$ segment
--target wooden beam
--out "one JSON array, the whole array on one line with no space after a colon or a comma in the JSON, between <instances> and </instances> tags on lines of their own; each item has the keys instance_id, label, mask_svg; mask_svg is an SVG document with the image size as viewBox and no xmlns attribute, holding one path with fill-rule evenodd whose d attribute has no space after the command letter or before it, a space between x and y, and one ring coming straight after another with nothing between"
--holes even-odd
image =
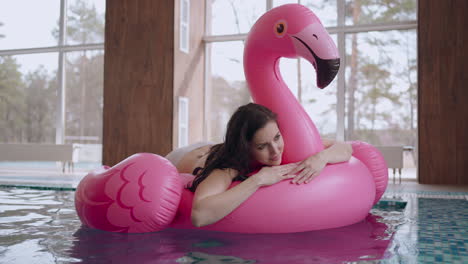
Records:
<instances>
[{"instance_id":1,"label":"wooden beam","mask_svg":"<svg viewBox=\"0 0 468 264\"><path fill-rule=\"evenodd\" d=\"M468 17L465 13L468 8L468 1L462 0L450 0L446 1L432 0L418 1L418 84L419 162L419 182L426 184L468 184L468 88L468 79L466 71L468 67L468 36L466 29L468 22Z\"/></svg>"},{"instance_id":2,"label":"wooden beam","mask_svg":"<svg viewBox=\"0 0 468 264\"><path fill-rule=\"evenodd\" d=\"M172 149L172 136L174 56L174 1L165 0L161 1L147 0L107 0L106 5L105 48L104 64L104 99L103 128L103 164L112 166L134 153L143 152L148 152L165 155Z\"/></svg>"}]
</instances>

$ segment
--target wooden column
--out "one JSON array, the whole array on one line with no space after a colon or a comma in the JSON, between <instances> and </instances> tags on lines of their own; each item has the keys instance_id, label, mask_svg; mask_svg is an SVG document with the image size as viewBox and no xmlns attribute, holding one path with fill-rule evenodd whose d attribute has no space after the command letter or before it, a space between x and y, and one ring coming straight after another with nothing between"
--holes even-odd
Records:
<instances>
[{"instance_id":1,"label":"wooden column","mask_svg":"<svg viewBox=\"0 0 468 264\"><path fill-rule=\"evenodd\" d=\"M174 37L174 1L166 0L107 0L106 7L104 82L103 147L103 164L112 166L134 153L143 152L148 152L165 155L172 149L173 115Z\"/></svg>"},{"instance_id":2,"label":"wooden column","mask_svg":"<svg viewBox=\"0 0 468 264\"><path fill-rule=\"evenodd\" d=\"M419 148L419 182L426 184L451 184L464 185L468 184L468 66L468 36L467 32L468 18L466 14L468 7L468 0L425 0L418 2L418 62L419 72L418 76Z\"/></svg>"}]
</instances>

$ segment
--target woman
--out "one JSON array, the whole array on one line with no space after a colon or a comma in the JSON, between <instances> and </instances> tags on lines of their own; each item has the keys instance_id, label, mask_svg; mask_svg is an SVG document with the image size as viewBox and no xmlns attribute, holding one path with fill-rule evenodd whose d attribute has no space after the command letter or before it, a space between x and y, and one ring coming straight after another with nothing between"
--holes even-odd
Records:
<instances>
[{"instance_id":1,"label":"woman","mask_svg":"<svg viewBox=\"0 0 468 264\"><path fill-rule=\"evenodd\" d=\"M324 140L324 150L297 163L281 165L284 143L276 121L276 115L267 108L258 104L250 103L238 108L229 121L224 143L213 145L209 143L201 143L171 152L166 158L172 161L181 173L193 172L196 177L189 189L194 192L194 196L191 216L193 225L199 227L215 223L230 213L241 204L259 188L271 185L286 179L293 179L291 183L301 184L308 183L322 171L326 164L342 162L349 160L352 153L351 145L346 143ZM228 189L233 181L243 181L232 188Z\"/></svg>"}]
</instances>

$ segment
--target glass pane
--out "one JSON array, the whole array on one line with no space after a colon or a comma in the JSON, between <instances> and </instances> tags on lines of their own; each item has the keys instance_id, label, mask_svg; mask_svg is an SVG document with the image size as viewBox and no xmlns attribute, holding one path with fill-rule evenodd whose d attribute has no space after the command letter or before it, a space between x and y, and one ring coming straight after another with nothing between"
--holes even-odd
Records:
<instances>
[{"instance_id":1,"label":"glass pane","mask_svg":"<svg viewBox=\"0 0 468 264\"><path fill-rule=\"evenodd\" d=\"M55 143L55 138L57 99L57 82L56 78L58 55L55 53L47 53L45 54L17 55L18 56L0 56L0 142L9 143Z\"/></svg>"},{"instance_id":2,"label":"glass pane","mask_svg":"<svg viewBox=\"0 0 468 264\"><path fill-rule=\"evenodd\" d=\"M305 110L309 115L321 134L329 138L334 138L336 129L336 81L333 81L324 91L316 87L316 77L315 70L311 64L307 61L302 59L293 59L281 58L280 63L280 69L281 75L286 84L291 91L301 103ZM299 85L302 87L300 98L298 89ZM300 69L301 75L298 77L298 70Z\"/></svg>"},{"instance_id":3,"label":"glass pane","mask_svg":"<svg viewBox=\"0 0 468 264\"><path fill-rule=\"evenodd\" d=\"M211 47L211 76L210 99L208 105L210 116L208 117L209 133L208 140L219 143L223 141L227 123L233 112L240 106L250 102L250 93L246 85L243 67L243 53L244 45L243 41L234 41L232 42L224 42L209 44Z\"/></svg>"},{"instance_id":4,"label":"glass pane","mask_svg":"<svg viewBox=\"0 0 468 264\"><path fill-rule=\"evenodd\" d=\"M305 110L313 121L322 137L333 139L336 137L337 117L336 103L337 99L337 76L326 88L322 89L318 88L316 82L316 72L312 65L308 61L301 58L300 61L300 74L299 85L301 88L301 102ZM336 35L330 35L336 44Z\"/></svg>"},{"instance_id":5,"label":"glass pane","mask_svg":"<svg viewBox=\"0 0 468 264\"><path fill-rule=\"evenodd\" d=\"M417 20L417 0L375 0L371 1L363 0L346 0L345 15L346 25L367 24L401 21L410 20Z\"/></svg>"},{"instance_id":6,"label":"glass pane","mask_svg":"<svg viewBox=\"0 0 468 264\"><path fill-rule=\"evenodd\" d=\"M2 1L0 11L0 49L13 49L30 48L48 46L57 46L58 40L53 33L58 27L58 23L60 14L60 1L41 1L19 0L13 1Z\"/></svg>"},{"instance_id":7,"label":"glass pane","mask_svg":"<svg viewBox=\"0 0 468 264\"><path fill-rule=\"evenodd\" d=\"M334 139L336 131L336 81L333 81L324 91L316 87L316 75L315 70L309 62L303 59L290 59L282 58L280 61L280 69L282 78L292 92L301 102L304 109L309 115L321 134L322 135L328 138ZM300 85L302 88L300 98L298 89ZM300 70L300 76L298 76L298 70Z\"/></svg>"},{"instance_id":8,"label":"glass pane","mask_svg":"<svg viewBox=\"0 0 468 264\"><path fill-rule=\"evenodd\" d=\"M252 26L260 16L266 12L266 1L262 1L256 0L257 1L245 0L231 0L227 1L223 0L212 0L211 4L211 35L224 35L245 33L249 32ZM207 34L210 34L208 31Z\"/></svg>"},{"instance_id":9,"label":"glass pane","mask_svg":"<svg viewBox=\"0 0 468 264\"><path fill-rule=\"evenodd\" d=\"M66 121L65 142L82 144L80 152L86 149L87 156L79 155L78 162L87 161L99 162L101 159L101 153L103 114L103 58L104 53L101 49L97 51L84 51L70 52L66 54Z\"/></svg>"},{"instance_id":10,"label":"glass pane","mask_svg":"<svg viewBox=\"0 0 468 264\"><path fill-rule=\"evenodd\" d=\"M104 42L105 6L105 0L74 0L68 1L67 20L67 35L66 40L67 44L81 44L100 43Z\"/></svg>"},{"instance_id":11,"label":"glass pane","mask_svg":"<svg viewBox=\"0 0 468 264\"><path fill-rule=\"evenodd\" d=\"M298 3L298 0L273 0L273 7L281 6L282 5L292 3Z\"/></svg>"},{"instance_id":12,"label":"glass pane","mask_svg":"<svg viewBox=\"0 0 468 264\"><path fill-rule=\"evenodd\" d=\"M312 65L307 61L303 59L300 59L302 96L302 104L316 126L320 134L324 137L330 139L335 139L336 135L337 119L336 105L337 95L337 83L336 79L325 88L323 89L318 88L316 84L316 72Z\"/></svg>"},{"instance_id":13,"label":"glass pane","mask_svg":"<svg viewBox=\"0 0 468 264\"><path fill-rule=\"evenodd\" d=\"M350 34L346 36L346 51L347 55L346 76L347 107L346 112L346 131L347 139L366 141L375 145L407 145L416 147L417 139L417 65L416 54L417 49L416 36L416 30L406 30L404 31L391 31Z\"/></svg>"},{"instance_id":14,"label":"glass pane","mask_svg":"<svg viewBox=\"0 0 468 264\"><path fill-rule=\"evenodd\" d=\"M298 93L298 59L295 59L281 58L279 67L280 69L281 75L287 86L291 91L297 99Z\"/></svg>"},{"instance_id":15,"label":"glass pane","mask_svg":"<svg viewBox=\"0 0 468 264\"><path fill-rule=\"evenodd\" d=\"M301 1L301 4L305 5L307 7L312 10L321 21L324 26L327 27L337 26L337 5L336 0L304 0L306 1Z\"/></svg>"}]
</instances>

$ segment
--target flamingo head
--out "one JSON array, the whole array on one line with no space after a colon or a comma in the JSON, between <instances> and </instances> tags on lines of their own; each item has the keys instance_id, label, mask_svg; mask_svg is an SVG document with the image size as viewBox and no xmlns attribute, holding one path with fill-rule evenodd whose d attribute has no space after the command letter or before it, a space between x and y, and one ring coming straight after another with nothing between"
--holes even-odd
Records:
<instances>
[{"instance_id":1,"label":"flamingo head","mask_svg":"<svg viewBox=\"0 0 468 264\"><path fill-rule=\"evenodd\" d=\"M324 89L334 78L338 72L340 64L339 52L332 39L318 18L310 9L298 4L287 4L272 9L259 18L252 28L247 38L246 49L251 49L253 52L262 50L261 55L270 54L277 57L281 57L294 58L301 57L309 61L315 68L317 75L317 86Z\"/></svg>"}]
</instances>

